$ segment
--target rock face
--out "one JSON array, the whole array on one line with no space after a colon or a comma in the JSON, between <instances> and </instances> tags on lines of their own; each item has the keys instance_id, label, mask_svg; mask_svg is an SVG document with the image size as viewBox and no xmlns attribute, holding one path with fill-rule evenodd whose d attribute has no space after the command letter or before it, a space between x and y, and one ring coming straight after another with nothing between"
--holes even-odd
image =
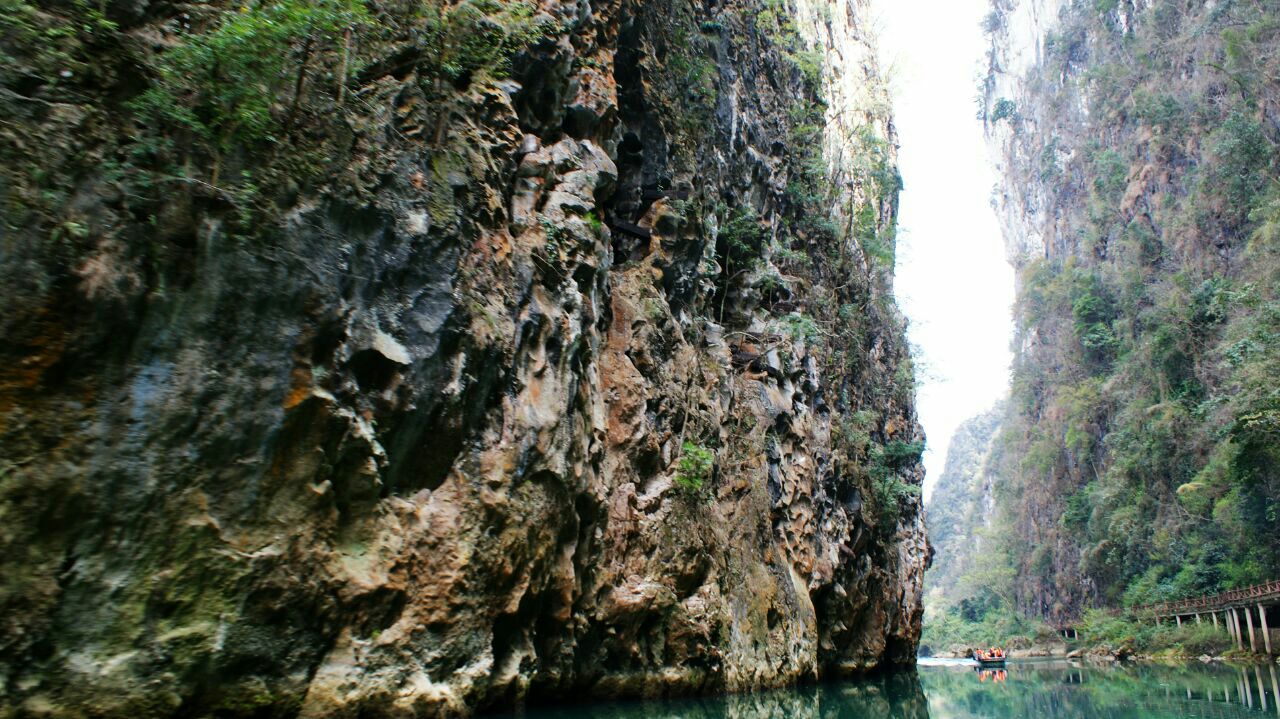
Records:
<instances>
[{"instance_id":1,"label":"rock face","mask_svg":"<svg viewBox=\"0 0 1280 719\"><path fill-rule=\"evenodd\" d=\"M752 689L914 661L928 553L918 498L920 441L909 358L890 289L897 182L893 138L863 2L507 2L480 0L445 6L315 3L264 26L228 7L109 2L83 23L62 5L20 2L3 34L5 228L0 239L0 614L0 715L452 716L542 698Z\"/></svg>"}]
</instances>

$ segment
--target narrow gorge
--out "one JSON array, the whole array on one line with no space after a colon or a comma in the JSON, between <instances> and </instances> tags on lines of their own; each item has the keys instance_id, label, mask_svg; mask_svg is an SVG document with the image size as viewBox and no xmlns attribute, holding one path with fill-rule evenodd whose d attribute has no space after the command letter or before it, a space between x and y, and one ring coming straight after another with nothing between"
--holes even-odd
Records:
<instances>
[{"instance_id":1,"label":"narrow gorge","mask_svg":"<svg viewBox=\"0 0 1280 719\"><path fill-rule=\"evenodd\" d=\"M913 663L921 627L923 575L931 556L921 515L923 434L914 411L915 374L892 291L897 204L896 135L866 0L347 0L181 3L159 0L2 0L0 17L0 565L0 717L354 717L459 716L555 699L746 691Z\"/></svg>"}]
</instances>

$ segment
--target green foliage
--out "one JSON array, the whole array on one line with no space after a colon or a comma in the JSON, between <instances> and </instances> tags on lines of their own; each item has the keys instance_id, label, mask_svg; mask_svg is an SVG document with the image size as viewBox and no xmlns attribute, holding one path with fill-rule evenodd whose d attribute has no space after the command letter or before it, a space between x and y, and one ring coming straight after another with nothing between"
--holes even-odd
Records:
<instances>
[{"instance_id":1,"label":"green foliage","mask_svg":"<svg viewBox=\"0 0 1280 719\"><path fill-rule=\"evenodd\" d=\"M1093 184L1094 189L1107 203L1116 204L1127 187L1128 163L1120 153L1111 149L1103 149L1092 153L1091 157Z\"/></svg>"},{"instance_id":2,"label":"green foliage","mask_svg":"<svg viewBox=\"0 0 1280 719\"><path fill-rule=\"evenodd\" d=\"M922 491L919 487L904 480L895 473L889 473L873 480L873 487L875 504L880 514L881 521L887 526L892 527L910 499L919 495Z\"/></svg>"},{"instance_id":3,"label":"green foliage","mask_svg":"<svg viewBox=\"0 0 1280 719\"><path fill-rule=\"evenodd\" d=\"M777 261L793 265L802 266L810 265L811 261L808 253L788 247L779 247L774 250L774 257Z\"/></svg>"},{"instance_id":4,"label":"green foliage","mask_svg":"<svg viewBox=\"0 0 1280 719\"><path fill-rule=\"evenodd\" d=\"M684 89L689 99L701 106L708 108L717 95L715 82L719 71L715 61L698 53L687 40L678 40L681 47L688 51L675 54L670 61L670 68L681 80L680 84Z\"/></svg>"},{"instance_id":5,"label":"green foliage","mask_svg":"<svg viewBox=\"0 0 1280 719\"><path fill-rule=\"evenodd\" d=\"M825 334L812 317L800 312L791 312L774 320L777 331L789 337L812 344Z\"/></svg>"},{"instance_id":6,"label":"green foliage","mask_svg":"<svg viewBox=\"0 0 1280 719\"><path fill-rule=\"evenodd\" d=\"M921 645L935 652L950 651L954 648L988 647L994 645L1009 648L1024 648L1033 643L1056 639L1056 635L1050 627L1042 622L1024 617L1008 609L999 597L993 594L979 593L963 600L954 606L927 611L921 637Z\"/></svg>"},{"instance_id":7,"label":"green foliage","mask_svg":"<svg viewBox=\"0 0 1280 719\"><path fill-rule=\"evenodd\" d=\"M921 460L925 448L924 441L907 442L895 439L887 443L884 447L881 456L884 466L893 470L900 470L915 464Z\"/></svg>"},{"instance_id":8,"label":"green foliage","mask_svg":"<svg viewBox=\"0 0 1280 719\"><path fill-rule=\"evenodd\" d=\"M804 50L792 53L788 56L800 71L805 81L812 87L819 87L823 76L824 53L817 50Z\"/></svg>"},{"instance_id":9,"label":"green foliage","mask_svg":"<svg viewBox=\"0 0 1280 719\"><path fill-rule=\"evenodd\" d=\"M567 242L570 238L568 231L545 216L539 216L539 222L544 234L544 253L554 261L559 261L563 252L569 249Z\"/></svg>"},{"instance_id":10,"label":"green foliage","mask_svg":"<svg viewBox=\"0 0 1280 719\"><path fill-rule=\"evenodd\" d=\"M67 4L67 17L52 14L29 0L0 0L0 36L4 41L4 49L0 51L0 75L40 73L41 80L55 86L82 82L94 77L96 48L113 38L118 29L116 23L107 17L102 4L88 0L73 0Z\"/></svg>"},{"instance_id":11,"label":"green foliage","mask_svg":"<svg viewBox=\"0 0 1280 719\"><path fill-rule=\"evenodd\" d=\"M532 0L463 0L457 4L426 0L419 30L422 34L419 44L428 52L421 66L423 72L454 80L475 74L486 73L496 77L503 77L510 71L510 58L549 35L553 28L550 23L537 19L538 7Z\"/></svg>"},{"instance_id":12,"label":"green foliage","mask_svg":"<svg viewBox=\"0 0 1280 719\"><path fill-rule=\"evenodd\" d=\"M870 450L868 473L871 479L874 500L882 522L889 525L893 524L908 501L921 493L920 487L903 479L902 473L919 463L924 450L924 443L920 441L907 442L895 439L883 445L873 445Z\"/></svg>"},{"instance_id":13,"label":"green foliage","mask_svg":"<svg viewBox=\"0 0 1280 719\"><path fill-rule=\"evenodd\" d=\"M715 458L714 452L710 449L701 445L686 441L682 447L682 454L679 460L675 477L675 486L687 496L698 496L702 494L705 486L710 480L714 466Z\"/></svg>"},{"instance_id":14,"label":"green foliage","mask_svg":"<svg viewBox=\"0 0 1280 719\"><path fill-rule=\"evenodd\" d=\"M672 93L679 93L679 100L682 110L675 119L675 126L686 139L684 144L694 145L713 125L714 106L718 94L717 83L720 68L709 55L711 51L710 40L691 26L676 21L672 39L672 50L666 62L673 82Z\"/></svg>"},{"instance_id":15,"label":"green foliage","mask_svg":"<svg viewBox=\"0 0 1280 719\"><path fill-rule=\"evenodd\" d=\"M1229 116L1225 122L1208 137L1208 146L1210 155L1209 170L1205 175L1206 191L1221 197L1223 218L1233 227L1242 227L1260 202L1274 168L1273 161L1275 152L1259 124L1247 115L1237 112Z\"/></svg>"},{"instance_id":16,"label":"green foliage","mask_svg":"<svg viewBox=\"0 0 1280 719\"><path fill-rule=\"evenodd\" d=\"M720 259L721 274L717 279L717 291L720 296L720 322L725 320L724 314L728 297L741 291L750 273L761 266L763 255L770 242L771 232L750 206L732 211L722 207L717 214L729 216L717 233L716 252Z\"/></svg>"},{"instance_id":17,"label":"green foliage","mask_svg":"<svg viewBox=\"0 0 1280 719\"><path fill-rule=\"evenodd\" d=\"M844 414L835 429L838 443L843 444L849 456L855 459L866 457L872 445L870 433L876 418L874 413L868 410L861 410Z\"/></svg>"},{"instance_id":18,"label":"green foliage","mask_svg":"<svg viewBox=\"0 0 1280 719\"><path fill-rule=\"evenodd\" d=\"M821 86L824 56L821 51L805 48L803 41L790 17L791 11L787 0L764 0L763 9L755 15L756 27L782 49L788 60L794 65L809 88L816 90Z\"/></svg>"},{"instance_id":19,"label":"green foliage","mask_svg":"<svg viewBox=\"0 0 1280 719\"><path fill-rule=\"evenodd\" d=\"M248 144L272 138L281 128L282 117L276 106L279 96L292 92L294 107L299 100L303 74L322 50L336 46L344 30L370 21L362 0L279 0L271 3L220 13L210 30L189 35L160 59L155 85L131 103L136 112L155 123L188 129L219 154L238 143Z\"/></svg>"},{"instance_id":20,"label":"green foliage","mask_svg":"<svg viewBox=\"0 0 1280 719\"><path fill-rule=\"evenodd\" d=\"M1145 653L1166 653L1191 656L1222 654L1230 648L1230 641L1224 629L1214 627L1207 617L1199 624L1185 619L1181 627L1169 618L1158 625L1147 619L1141 620L1097 610L1087 611L1077 629L1082 644L1089 647Z\"/></svg>"},{"instance_id":21,"label":"green foliage","mask_svg":"<svg viewBox=\"0 0 1280 719\"><path fill-rule=\"evenodd\" d=\"M1136 118L1146 124L1167 132L1178 132L1185 130L1188 119L1187 114L1177 97L1163 93L1144 90L1134 93L1132 101Z\"/></svg>"},{"instance_id":22,"label":"green foliage","mask_svg":"<svg viewBox=\"0 0 1280 719\"><path fill-rule=\"evenodd\" d=\"M873 266L888 270L892 268L896 260L895 244L880 233L879 217L875 207L868 205L863 205L855 211L853 231L865 255Z\"/></svg>"},{"instance_id":23,"label":"green foliage","mask_svg":"<svg viewBox=\"0 0 1280 719\"><path fill-rule=\"evenodd\" d=\"M881 135L871 126L863 126L856 131L859 147L857 172L859 181L870 183L879 197L888 197L896 194L902 188L902 179L892 158L893 148L889 140Z\"/></svg>"},{"instance_id":24,"label":"green foliage","mask_svg":"<svg viewBox=\"0 0 1280 719\"><path fill-rule=\"evenodd\" d=\"M757 258L769 241L769 230L760 220L753 208L747 207L734 212L719 232L719 238L724 244L727 253L741 265L747 258Z\"/></svg>"},{"instance_id":25,"label":"green foliage","mask_svg":"<svg viewBox=\"0 0 1280 719\"><path fill-rule=\"evenodd\" d=\"M992 123L999 122L1003 120L1014 121L1018 119L1017 107L1015 102L1006 98L1000 98L993 105L989 118Z\"/></svg>"},{"instance_id":26,"label":"green foliage","mask_svg":"<svg viewBox=\"0 0 1280 719\"><path fill-rule=\"evenodd\" d=\"M603 236L604 228L603 222L595 211L593 210L587 213L584 218L586 221L591 232L597 237Z\"/></svg>"},{"instance_id":27,"label":"green foliage","mask_svg":"<svg viewBox=\"0 0 1280 719\"><path fill-rule=\"evenodd\" d=\"M1058 163L1059 138L1054 137L1041 149L1040 158L1039 177L1042 182L1056 182L1061 176L1062 170Z\"/></svg>"}]
</instances>

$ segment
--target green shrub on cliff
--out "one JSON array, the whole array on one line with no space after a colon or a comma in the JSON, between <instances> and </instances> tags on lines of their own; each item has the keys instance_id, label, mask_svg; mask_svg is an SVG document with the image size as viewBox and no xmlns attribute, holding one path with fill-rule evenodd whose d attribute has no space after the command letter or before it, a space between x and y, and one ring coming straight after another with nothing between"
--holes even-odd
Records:
<instances>
[{"instance_id":1,"label":"green shrub on cliff","mask_svg":"<svg viewBox=\"0 0 1280 719\"><path fill-rule=\"evenodd\" d=\"M108 18L101 4L87 0L71 0L67 18L54 15L30 0L0 0L0 78L7 85L11 77L25 76L28 80L38 76L40 81L52 85L80 82L95 74L95 45L108 40L118 29L117 24Z\"/></svg>"},{"instance_id":2,"label":"green shrub on cliff","mask_svg":"<svg viewBox=\"0 0 1280 719\"><path fill-rule=\"evenodd\" d=\"M362 0L281 0L273 3L220 12L208 31L191 33L159 59L155 85L132 103L136 110L151 121L188 129L219 155L238 143L252 143L273 138L285 124L293 122L303 100L309 73L318 71L317 59L327 52L336 52L346 29L369 22L369 14Z\"/></svg>"},{"instance_id":3,"label":"green shrub on cliff","mask_svg":"<svg viewBox=\"0 0 1280 719\"><path fill-rule=\"evenodd\" d=\"M1000 98L994 104L990 117L991 122L998 122L1002 120L1014 121L1018 120L1017 107L1015 102L1006 98Z\"/></svg>"},{"instance_id":4,"label":"green shrub on cliff","mask_svg":"<svg viewBox=\"0 0 1280 719\"><path fill-rule=\"evenodd\" d=\"M530 0L466 0L455 5L432 0L425 3L417 42L425 54L419 69L430 75L441 75L449 79L458 79L470 74L486 72L495 76L507 75L511 57L546 36L550 29L549 23L537 19L537 5Z\"/></svg>"},{"instance_id":5,"label":"green shrub on cliff","mask_svg":"<svg viewBox=\"0 0 1280 719\"><path fill-rule=\"evenodd\" d=\"M892 525L900 513L905 502L921 493L921 488L903 479L900 473L919 462L924 451L924 443L920 441L907 442L895 439L883 445L873 446L870 451L868 473L872 481L873 495L882 523Z\"/></svg>"},{"instance_id":6,"label":"green shrub on cliff","mask_svg":"<svg viewBox=\"0 0 1280 719\"><path fill-rule=\"evenodd\" d=\"M687 495L694 496L701 494L706 483L710 480L715 460L714 452L710 449L701 445L686 441L682 446L682 454L678 463L675 484L677 488Z\"/></svg>"}]
</instances>

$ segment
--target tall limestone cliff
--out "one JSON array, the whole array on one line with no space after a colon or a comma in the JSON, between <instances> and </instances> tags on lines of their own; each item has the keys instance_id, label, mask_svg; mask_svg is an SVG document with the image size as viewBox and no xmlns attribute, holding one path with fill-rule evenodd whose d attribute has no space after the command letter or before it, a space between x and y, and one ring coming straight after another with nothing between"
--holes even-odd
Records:
<instances>
[{"instance_id":1,"label":"tall limestone cliff","mask_svg":"<svg viewBox=\"0 0 1280 719\"><path fill-rule=\"evenodd\" d=\"M987 25L991 33L990 73L983 87L984 121L1003 180L994 197L1011 257L1018 271L1017 352L1002 445L1006 501L997 502L1019 610L1056 620L1076 618L1085 606L1133 604L1204 594L1280 576L1280 399L1274 384L1280 368L1280 191L1280 10L1270 2L1152 2L1144 0L994 0Z\"/></svg>"},{"instance_id":2,"label":"tall limestone cliff","mask_svg":"<svg viewBox=\"0 0 1280 719\"><path fill-rule=\"evenodd\" d=\"M744 690L912 661L920 628L922 579L929 557L919 502L921 440L903 324L890 295L897 191L894 134L863 2L631 0L278 0L274 3L7 0L0 17L0 194L0 617L0 716L454 716L539 698Z\"/></svg>"}]
</instances>

